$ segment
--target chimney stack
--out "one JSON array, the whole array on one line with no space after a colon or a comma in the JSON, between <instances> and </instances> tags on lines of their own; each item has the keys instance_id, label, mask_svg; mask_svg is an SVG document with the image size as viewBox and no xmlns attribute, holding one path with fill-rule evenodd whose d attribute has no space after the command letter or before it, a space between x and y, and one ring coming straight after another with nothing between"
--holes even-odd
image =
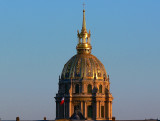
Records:
<instances>
[{"instance_id":1,"label":"chimney stack","mask_svg":"<svg viewBox=\"0 0 160 121\"><path fill-rule=\"evenodd\" d=\"M16 117L16 121L20 121L19 117Z\"/></svg>"},{"instance_id":2,"label":"chimney stack","mask_svg":"<svg viewBox=\"0 0 160 121\"><path fill-rule=\"evenodd\" d=\"M112 121L115 121L115 117L112 117Z\"/></svg>"}]
</instances>

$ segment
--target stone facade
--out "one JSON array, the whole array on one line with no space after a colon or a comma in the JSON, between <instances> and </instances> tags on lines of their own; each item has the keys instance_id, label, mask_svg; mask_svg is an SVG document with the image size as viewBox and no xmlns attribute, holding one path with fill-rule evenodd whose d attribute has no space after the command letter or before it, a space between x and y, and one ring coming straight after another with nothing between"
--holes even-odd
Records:
<instances>
[{"instance_id":1,"label":"stone facade","mask_svg":"<svg viewBox=\"0 0 160 121\"><path fill-rule=\"evenodd\" d=\"M61 76L59 78L59 88L55 98L56 102L56 119L69 119L76 110L80 110L80 111L87 120L112 120L112 102L113 98L111 93L110 92L110 85L109 78L103 65L96 57L91 54L91 51L92 47L90 43L90 30L87 34L85 19L85 10L83 10L83 21L81 33L80 34L78 30L78 36L79 42L77 46L77 54L70 59L64 66ZM64 104L60 104L61 100L64 96Z\"/></svg>"}]
</instances>

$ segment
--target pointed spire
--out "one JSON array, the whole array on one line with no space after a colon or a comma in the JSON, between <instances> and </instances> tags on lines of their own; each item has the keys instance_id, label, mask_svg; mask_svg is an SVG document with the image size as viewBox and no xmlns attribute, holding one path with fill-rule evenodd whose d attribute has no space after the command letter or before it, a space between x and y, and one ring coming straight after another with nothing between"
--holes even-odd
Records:
<instances>
[{"instance_id":1,"label":"pointed spire","mask_svg":"<svg viewBox=\"0 0 160 121\"><path fill-rule=\"evenodd\" d=\"M85 32L83 33L87 32L86 27L86 25L85 14L85 10L83 8L83 19L82 28L82 32Z\"/></svg>"},{"instance_id":2,"label":"pointed spire","mask_svg":"<svg viewBox=\"0 0 160 121\"><path fill-rule=\"evenodd\" d=\"M78 43L76 49L77 47L77 53L80 54L90 54L91 52L92 47L90 43L90 35L91 37L90 29L88 34L86 27L85 13L85 9L83 9L83 19L81 32L80 34L78 30L77 33L78 39Z\"/></svg>"},{"instance_id":3,"label":"pointed spire","mask_svg":"<svg viewBox=\"0 0 160 121\"><path fill-rule=\"evenodd\" d=\"M85 9L83 9L83 20L81 33L82 43L86 43L86 39L88 38L88 34L86 29L86 25L85 14Z\"/></svg>"}]
</instances>

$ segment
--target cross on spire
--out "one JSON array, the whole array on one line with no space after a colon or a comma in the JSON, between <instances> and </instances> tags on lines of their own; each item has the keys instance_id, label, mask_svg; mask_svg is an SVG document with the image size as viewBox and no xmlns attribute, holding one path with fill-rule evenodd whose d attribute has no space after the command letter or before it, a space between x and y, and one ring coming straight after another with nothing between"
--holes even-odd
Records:
<instances>
[{"instance_id":1,"label":"cross on spire","mask_svg":"<svg viewBox=\"0 0 160 121\"><path fill-rule=\"evenodd\" d=\"M83 9L85 9L85 3L81 4L83 5Z\"/></svg>"}]
</instances>

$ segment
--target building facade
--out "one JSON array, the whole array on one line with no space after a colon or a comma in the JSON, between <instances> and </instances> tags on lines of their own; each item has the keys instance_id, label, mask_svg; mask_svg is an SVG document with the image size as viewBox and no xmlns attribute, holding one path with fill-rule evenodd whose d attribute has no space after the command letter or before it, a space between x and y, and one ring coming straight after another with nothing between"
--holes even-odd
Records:
<instances>
[{"instance_id":1,"label":"building facade","mask_svg":"<svg viewBox=\"0 0 160 121\"><path fill-rule=\"evenodd\" d=\"M113 98L111 93L110 92L110 86L109 77L106 72L105 68L101 62L93 55L91 53L92 48L90 40L91 35L90 31L90 29L88 33L86 27L85 14L85 10L83 10L83 20L81 32L77 31L78 41L77 48L76 46L77 52L77 54L72 57L64 66L61 76L59 78L59 88L55 98L56 104L56 119L68 119L77 111L78 111L88 120L112 120L112 102ZM64 98L64 103L60 104L62 98Z\"/></svg>"}]
</instances>

